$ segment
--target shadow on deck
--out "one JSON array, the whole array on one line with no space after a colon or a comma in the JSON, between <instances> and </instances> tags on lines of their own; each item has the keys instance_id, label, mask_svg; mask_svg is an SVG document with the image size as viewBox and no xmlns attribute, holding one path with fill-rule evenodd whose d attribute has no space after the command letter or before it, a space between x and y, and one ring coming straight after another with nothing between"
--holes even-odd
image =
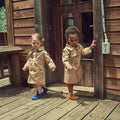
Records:
<instances>
[{"instance_id":1,"label":"shadow on deck","mask_svg":"<svg viewBox=\"0 0 120 120\"><path fill-rule=\"evenodd\" d=\"M23 87L19 88L12 86L8 86L1 89L0 90L0 120L37 120L86 120L120 120L120 104L118 101L104 100L96 99L92 97L89 97L81 96L77 85L75 88L75 94L79 95L80 99L75 101L67 99L67 92L66 88L64 84L52 84L52 85L47 88L49 88L49 92L44 96L40 99L32 102L31 98L35 93L35 88L29 89L31 88L25 88ZM89 92L92 92L92 88L90 90Z\"/></svg>"}]
</instances>

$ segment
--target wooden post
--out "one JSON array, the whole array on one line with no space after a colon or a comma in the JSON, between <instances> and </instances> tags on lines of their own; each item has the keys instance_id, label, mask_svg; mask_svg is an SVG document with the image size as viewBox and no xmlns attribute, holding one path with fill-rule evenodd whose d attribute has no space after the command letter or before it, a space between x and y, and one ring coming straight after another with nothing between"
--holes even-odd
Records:
<instances>
[{"instance_id":1,"label":"wooden post","mask_svg":"<svg viewBox=\"0 0 120 120\"><path fill-rule=\"evenodd\" d=\"M42 36L43 34L43 23L42 25L43 21L42 16L43 18L42 14L43 10L42 9L42 0L34 0L34 9L35 13L34 11L35 15L35 30L36 32L41 34Z\"/></svg>"},{"instance_id":2,"label":"wooden post","mask_svg":"<svg viewBox=\"0 0 120 120\"><path fill-rule=\"evenodd\" d=\"M12 84L16 86L21 86L21 81L22 83L21 79L20 68L20 64L19 57L18 53L13 53L15 54L11 54L11 58L10 62L11 60L12 70L12 77L13 81L12 79Z\"/></svg>"},{"instance_id":3,"label":"wooden post","mask_svg":"<svg viewBox=\"0 0 120 120\"><path fill-rule=\"evenodd\" d=\"M93 0L93 15L94 31L94 39L97 40L96 45L95 51L94 66L94 96L98 98L102 98L103 100L104 96L104 78L103 71L104 73L103 64L103 60L102 47L103 35L102 20L101 5L101 0Z\"/></svg>"},{"instance_id":4,"label":"wooden post","mask_svg":"<svg viewBox=\"0 0 120 120\"><path fill-rule=\"evenodd\" d=\"M8 41L8 45L11 46L15 45L14 44L13 30L13 19L12 6L12 0L5 0L6 13L7 19L7 39L10 39L6 41Z\"/></svg>"}]
</instances>

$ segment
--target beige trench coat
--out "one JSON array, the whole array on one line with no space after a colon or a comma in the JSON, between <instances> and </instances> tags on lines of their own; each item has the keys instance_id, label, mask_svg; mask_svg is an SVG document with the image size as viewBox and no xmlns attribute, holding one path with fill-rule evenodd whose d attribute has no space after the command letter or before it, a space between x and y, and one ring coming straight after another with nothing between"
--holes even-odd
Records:
<instances>
[{"instance_id":1,"label":"beige trench coat","mask_svg":"<svg viewBox=\"0 0 120 120\"><path fill-rule=\"evenodd\" d=\"M50 69L54 68L56 67L53 61L50 57L48 53L45 51L43 47L40 47L38 50L38 51L31 50L29 54L28 55L28 59L25 65L25 66L29 66L29 70L28 83L33 84L38 84L45 85L45 63L47 63Z\"/></svg>"},{"instance_id":2,"label":"beige trench coat","mask_svg":"<svg viewBox=\"0 0 120 120\"><path fill-rule=\"evenodd\" d=\"M91 53L92 52L90 48L89 47L85 48L82 47L82 45L78 44L76 48L71 46L72 45L66 44L65 48L63 50L62 61L64 65L64 82L68 84L75 84L79 83L82 75L82 72L80 63L82 55L86 55ZM77 71L71 70L69 69L72 67L77 67L78 69Z\"/></svg>"}]
</instances>

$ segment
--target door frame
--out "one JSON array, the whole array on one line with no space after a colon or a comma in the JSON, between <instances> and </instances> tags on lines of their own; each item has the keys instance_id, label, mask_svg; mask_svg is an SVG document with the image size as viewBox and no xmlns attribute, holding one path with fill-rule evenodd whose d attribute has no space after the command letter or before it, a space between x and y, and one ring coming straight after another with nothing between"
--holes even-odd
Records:
<instances>
[{"instance_id":1,"label":"door frame","mask_svg":"<svg viewBox=\"0 0 120 120\"><path fill-rule=\"evenodd\" d=\"M103 69L104 71L103 66L103 60L102 47L103 33L102 26L102 22L101 7L100 0L93 0L93 22L94 28L93 26L94 30L94 39L98 40L97 41L95 49L94 58L94 96L97 98L104 98L104 80ZM58 28L61 28L59 24L58 25L60 19L58 7L59 7L57 3L58 3L59 0L53 1L55 0L50 0L53 2L51 2L54 7L54 8L56 11L53 10L54 13L55 11L54 17L53 15L53 20L56 19L56 22L53 24L55 25L57 24L56 28L54 25L54 31L56 31L58 35L60 30L61 32L61 29L58 30ZM61 38L57 38L57 35L54 35L53 41L56 49L55 50L55 63L59 63L61 61L61 57L60 56L58 60L58 56L61 54L61 51L59 51L58 46L62 46L62 44L63 43L59 42ZM61 71L57 71L56 69L56 74L58 75L57 78L58 82L59 80L60 82L59 77L60 76L62 75L60 74L62 70ZM46 27L42 27L42 31L48 31ZM47 7L46 6L41 8L43 8L43 11L46 11ZM46 16L42 16L43 21L46 20ZM40 11L38 10L34 11L39 13L37 14L39 14ZM41 4L46 2L46 0L43 3L42 1L44 0L41 0ZM46 22L47 23L43 22L45 23L41 23L46 25L48 23ZM58 68L61 66L59 65L56 67ZM55 12L58 11L58 13ZM58 19L55 18L57 17ZM78 0L74 0L76 1ZM39 23L38 24L39 26Z\"/></svg>"}]
</instances>

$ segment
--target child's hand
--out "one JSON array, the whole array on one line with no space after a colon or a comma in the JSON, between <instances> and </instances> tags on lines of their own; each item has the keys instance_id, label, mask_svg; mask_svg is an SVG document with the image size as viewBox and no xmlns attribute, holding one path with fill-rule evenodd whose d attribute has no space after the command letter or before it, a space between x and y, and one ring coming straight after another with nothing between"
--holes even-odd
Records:
<instances>
[{"instance_id":1,"label":"child's hand","mask_svg":"<svg viewBox=\"0 0 120 120\"><path fill-rule=\"evenodd\" d=\"M96 46L95 42L96 44L96 40L93 40L91 46L90 44L90 49L92 49Z\"/></svg>"},{"instance_id":2,"label":"child's hand","mask_svg":"<svg viewBox=\"0 0 120 120\"><path fill-rule=\"evenodd\" d=\"M27 67L23 67L22 70L25 71L29 68Z\"/></svg>"},{"instance_id":3,"label":"child's hand","mask_svg":"<svg viewBox=\"0 0 120 120\"><path fill-rule=\"evenodd\" d=\"M79 69L77 67L73 67L69 69L72 70L77 71Z\"/></svg>"},{"instance_id":4,"label":"child's hand","mask_svg":"<svg viewBox=\"0 0 120 120\"><path fill-rule=\"evenodd\" d=\"M52 72L54 72L56 68L52 68L52 70L51 68Z\"/></svg>"}]
</instances>

